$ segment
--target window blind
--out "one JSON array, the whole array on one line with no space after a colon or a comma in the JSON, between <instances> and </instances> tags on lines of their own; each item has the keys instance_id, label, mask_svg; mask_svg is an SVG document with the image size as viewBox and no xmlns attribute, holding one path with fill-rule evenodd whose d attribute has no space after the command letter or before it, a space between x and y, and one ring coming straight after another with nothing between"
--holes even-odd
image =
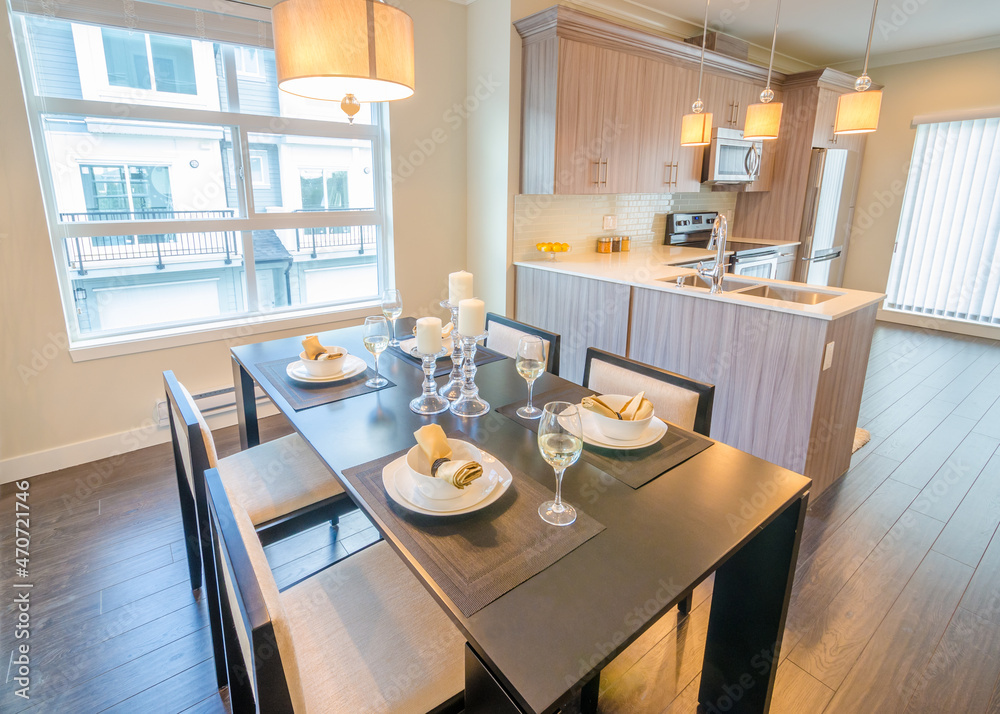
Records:
<instances>
[{"instance_id":1,"label":"window blind","mask_svg":"<svg viewBox=\"0 0 1000 714\"><path fill-rule=\"evenodd\" d=\"M980 323L1000 324L1000 161L1000 117L922 124L917 129L887 288L886 306L890 309Z\"/></svg>"}]
</instances>

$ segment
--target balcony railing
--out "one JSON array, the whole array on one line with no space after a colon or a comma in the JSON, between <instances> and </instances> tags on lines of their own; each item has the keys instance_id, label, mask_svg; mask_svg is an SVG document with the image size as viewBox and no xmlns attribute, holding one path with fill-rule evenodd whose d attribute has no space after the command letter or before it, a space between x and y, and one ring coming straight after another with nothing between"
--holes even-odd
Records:
<instances>
[{"instance_id":1,"label":"balcony railing","mask_svg":"<svg viewBox=\"0 0 1000 714\"><path fill-rule=\"evenodd\" d=\"M59 213L60 222L123 222L147 220L204 220L234 217L235 213L232 209L197 211L177 211L170 209L155 209L143 211L94 211Z\"/></svg>"},{"instance_id":2,"label":"balcony railing","mask_svg":"<svg viewBox=\"0 0 1000 714\"><path fill-rule=\"evenodd\" d=\"M296 250L301 251L308 250L312 258L317 258L317 248L329 248L356 247L359 254L365 254L365 246L374 247L377 243L377 227L373 225L349 226L333 228L305 228L296 230Z\"/></svg>"},{"instance_id":3,"label":"balcony railing","mask_svg":"<svg viewBox=\"0 0 1000 714\"><path fill-rule=\"evenodd\" d=\"M154 260L157 270L165 267L164 258L203 255L219 255L227 265L242 254L242 246L236 232L232 231L161 234L155 235L137 235L98 237L74 237L64 239L69 267L85 276L87 264L131 260Z\"/></svg>"}]
</instances>

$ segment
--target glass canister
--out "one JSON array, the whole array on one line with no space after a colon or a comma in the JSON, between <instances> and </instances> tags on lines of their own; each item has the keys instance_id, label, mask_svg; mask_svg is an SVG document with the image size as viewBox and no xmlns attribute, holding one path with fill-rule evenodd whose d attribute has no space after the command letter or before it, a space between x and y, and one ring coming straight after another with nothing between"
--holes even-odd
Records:
<instances>
[{"instance_id":1,"label":"glass canister","mask_svg":"<svg viewBox=\"0 0 1000 714\"><path fill-rule=\"evenodd\" d=\"M631 240L629 236L621 236L620 247L621 252L630 252L630 244Z\"/></svg>"},{"instance_id":2,"label":"glass canister","mask_svg":"<svg viewBox=\"0 0 1000 714\"><path fill-rule=\"evenodd\" d=\"M612 245L611 252L621 252L621 236L613 236L611 240L612 241Z\"/></svg>"},{"instance_id":3,"label":"glass canister","mask_svg":"<svg viewBox=\"0 0 1000 714\"><path fill-rule=\"evenodd\" d=\"M598 239L597 248L597 252L600 253L610 254L612 251L612 241L611 237L604 236Z\"/></svg>"}]
</instances>

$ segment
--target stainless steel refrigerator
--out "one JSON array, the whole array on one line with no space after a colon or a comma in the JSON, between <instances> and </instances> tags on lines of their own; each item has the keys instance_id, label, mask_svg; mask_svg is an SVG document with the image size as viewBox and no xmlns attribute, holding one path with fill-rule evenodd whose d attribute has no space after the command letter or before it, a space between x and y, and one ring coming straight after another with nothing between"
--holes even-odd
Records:
<instances>
[{"instance_id":1,"label":"stainless steel refrigerator","mask_svg":"<svg viewBox=\"0 0 1000 714\"><path fill-rule=\"evenodd\" d=\"M844 149L819 149L812 150L800 241L799 258L795 281L818 285L842 286L844 267L854 209L857 175L857 154Z\"/></svg>"}]
</instances>

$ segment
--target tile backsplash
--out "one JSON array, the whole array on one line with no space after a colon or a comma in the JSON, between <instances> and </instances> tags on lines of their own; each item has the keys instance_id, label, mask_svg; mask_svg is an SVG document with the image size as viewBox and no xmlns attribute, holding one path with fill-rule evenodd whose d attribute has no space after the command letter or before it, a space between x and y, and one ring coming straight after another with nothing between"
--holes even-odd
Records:
<instances>
[{"instance_id":1,"label":"tile backsplash","mask_svg":"<svg viewBox=\"0 0 1000 714\"><path fill-rule=\"evenodd\" d=\"M535 248L537 242L564 242L570 244L574 251L595 251L597 238L606 235L626 235L631 237L633 246L662 242L665 232L666 214L679 211L719 211L732 220L737 192L703 192L699 193L589 195L516 195L514 209L514 236L513 257L515 261L541 257ZM617 229L603 230L604 215L617 215Z\"/></svg>"}]
</instances>

